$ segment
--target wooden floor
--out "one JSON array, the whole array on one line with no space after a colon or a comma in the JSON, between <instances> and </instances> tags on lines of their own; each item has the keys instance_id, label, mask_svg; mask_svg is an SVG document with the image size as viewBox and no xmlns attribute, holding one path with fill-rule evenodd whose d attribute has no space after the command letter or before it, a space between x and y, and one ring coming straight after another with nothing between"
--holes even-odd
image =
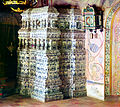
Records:
<instances>
[{"instance_id":1,"label":"wooden floor","mask_svg":"<svg viewBox=\"0 0 120 107\"><path fill-rule=\"evenodd\" d=\"M0 100L0 107L120 107L120 96L119 98L117 97L109 97L106 101L102 101L92 98L88 97L84 97L71 99L64 100L54 101L43 103L39 101L33 99L27 98L22 97L24 96L14 95L12 96L1 99Z\"/></svg>"}]
</instances>

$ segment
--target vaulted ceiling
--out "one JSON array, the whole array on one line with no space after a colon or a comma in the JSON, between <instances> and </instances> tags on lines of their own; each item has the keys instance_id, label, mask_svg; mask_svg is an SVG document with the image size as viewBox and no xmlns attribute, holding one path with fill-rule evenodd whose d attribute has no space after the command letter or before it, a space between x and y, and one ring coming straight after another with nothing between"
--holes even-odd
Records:
<instances>
[{"instance_id":1,"label":"vaulted ceiling","mask_svg":"<svg viewBox=\"0 0 120 107\"><path fill-rule=\"evenodd\" d=\"M96 4L96 6L99 6L104 8L108 8L117 3L118 2L120 1L118 0L50 0L48 1L52 1L52 5L55 6L68 6L68 5L72 6L76 6L76 5L80 8L84 8L85 7L89 4L90 5ZM0 0L0 10L8 10L9 12L10 8L6 6L5 7L2 3L2 0ZM35 6L40 7L41 5L41 0L38 0L38 4ZM51 4L50 2L49 5ZM28 6L27 8L29 8Z\"/></svg>"}]
</instances>

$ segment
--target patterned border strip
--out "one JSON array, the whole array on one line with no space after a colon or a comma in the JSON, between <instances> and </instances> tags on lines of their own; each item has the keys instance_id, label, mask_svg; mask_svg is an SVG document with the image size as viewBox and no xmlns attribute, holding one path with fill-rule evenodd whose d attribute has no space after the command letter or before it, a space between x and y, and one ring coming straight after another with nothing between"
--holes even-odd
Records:
<instances>
[{"instance_id":1,"label":"patterned border strip","mask_svg":"<svg viewBox=\"0 0 120 107\"><path fill-rule=\"evenodd\" d=\"M113 9L112 7L107 18L106 22L106 26L105 37L106 35L105 40L106 38L105 43L105 96L108 95L110 95L111 90L110 85L111 85L110 82L110 78L111 66L110 66L112 62L111 61L110 49L111 45L110 47L111 39L111 28L112 24L111 26L112 19L114 15L114 14L120 7L120 2L118 2L114 7L113 5Z\"/></svg>"}]
</instances>

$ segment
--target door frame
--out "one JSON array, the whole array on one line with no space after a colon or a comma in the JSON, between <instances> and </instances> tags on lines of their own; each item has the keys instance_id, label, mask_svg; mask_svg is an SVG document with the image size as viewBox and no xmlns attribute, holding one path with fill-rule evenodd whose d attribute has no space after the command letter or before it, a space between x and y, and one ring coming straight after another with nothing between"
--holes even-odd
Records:
<instances>
[{"instance_id":1,"label":"door frame","mask_svg":"<svg viewBox=\"0 0 120 107\"><path fill-rule=\"evenodd\" d=\"M104 72L105 71L104 73L105 77L104 75L105 85L105 96L113 95L112 94L112 39L113 41L112 35L112 31L114 19L116 14L120 9L120 2L119 2L113 6L110 10L108 15L106 19L105 28L105 58L104 63L105 61L105 67L103 68L105 68Z\"/></svg>"}]
</instances>

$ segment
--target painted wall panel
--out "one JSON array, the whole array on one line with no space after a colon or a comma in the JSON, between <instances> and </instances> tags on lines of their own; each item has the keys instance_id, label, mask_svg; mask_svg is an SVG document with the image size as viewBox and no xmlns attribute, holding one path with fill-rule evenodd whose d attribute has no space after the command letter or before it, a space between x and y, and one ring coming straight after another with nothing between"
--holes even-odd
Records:
<instances>
[{"instance_id":1,"label":"painted wall panel","mask_svg":"<svg viewBox=\"0 0 120 107\"><path fill-rule=\"evenodd\" d=\"M87 95L89 96L103 100L104 100L104 32L97 31L97 33L93 33L93 32L91 33L90 31L86 31L86 49L87 53L86 58L87 56L86 61L86 69L87 85Z\"/></svg>"}]
</instances>

